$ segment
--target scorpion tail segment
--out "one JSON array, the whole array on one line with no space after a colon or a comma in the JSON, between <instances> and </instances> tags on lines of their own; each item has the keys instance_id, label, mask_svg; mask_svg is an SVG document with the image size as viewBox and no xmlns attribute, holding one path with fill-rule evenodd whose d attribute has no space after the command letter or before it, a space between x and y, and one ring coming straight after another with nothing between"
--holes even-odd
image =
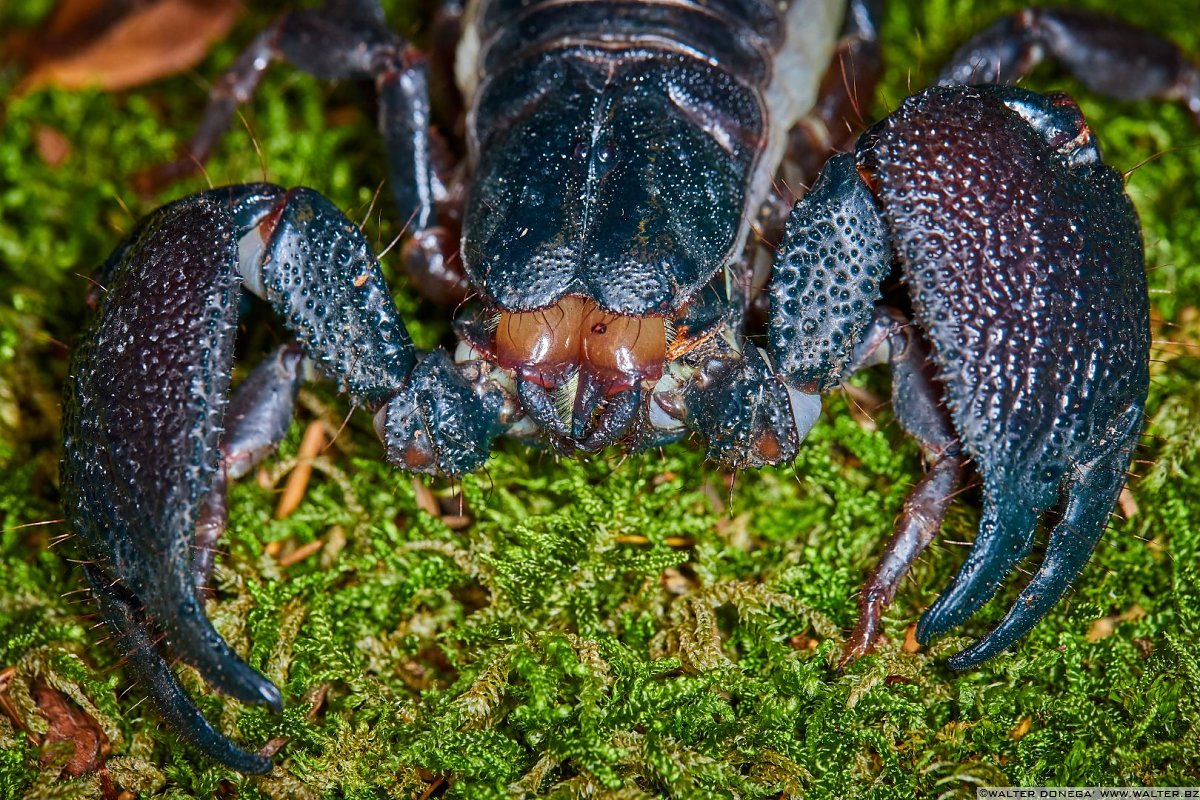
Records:
<instances>
[{"instance_id":1,"label":"scorpion tail segment","mask_svg":"<svg viewBox=\"0 0 1200 800\"><path fill-rule=\"evenodd\" d=\"M1026 76L1046 57L1056 60L1092 90L1115 98L1131 100L1154 98L1182 101L1200 125L1200 71L1176 44L1167 39L1102 13L1064 8L1026 9L1002 18L963 45L940 74L938 84L1011 84Z\"/></svg>"},{"instance_id":2,"label":"scorpion tail segment","mask_svg":"<svg viewBox=\"0 0 1200 800\"><path fill-rule=\"evenodd\" d=\"M967 649L950 658L949 665L954 669L966 669L994 657L1024 637L1061 598L1074 582L1094 550L1105 529L1125 480L1125 474L1140 425L1140 412L1129 414L1134 423L1128 426L1111 450L1094 463L1082 466L1068 476L1065 489L1067 499L1063 516L1051 531L1046 554L1040 567L1000 624L986 636Z\"/></svg>"},{"instance_id":3,"label":"scorpion tail segment","mask_svg":"<svg viewBox=\"0 0 1200 800\"><path fill-rule=\"evenodd\" d=\"M780 373L791 386L827 390L839 385L853 357L856 346L871 321L874 305L880 296L879 285L890 269L891 257L885 224L870 190L857 172L853 155L841 155L829 161L812 191L793 208L776 261L771 291L769 342Z\"/></svg>"},{"instance_id":4,"label":"scorpion tail segment","mask_svg":"<svg viewBox=\"0 0 1200 800\"><path fill-rule=\"evenodd\" d=\"M202 715L180 684L167 662L157 650L145 624L138 616L136 601L127 597L98 570L89 565L84 567L101 610L114 634L116 645L125 660L125 668L148 692L151 700L164 720L183 738L208 757L243 773L256 774L269 772L272 768L271 759L240 748L218 731Z\"/></svg>"},{"instance_id":5,"label":"scorpion tail segment","mask_svg":"<svg viewBox=\"0 0 1200 800\"><path fill-rule=\"evenodd\" d=\"M442 350L436 350L424 358L413 371L406 385L377 412L375 420L377 432L385 445L389 461L403 470L432 474L458 475L471 471L485 462L490 452L491 441L501 432L500 416L504 400L499 392L471 382Z\"/></svg>"}]
</instances>

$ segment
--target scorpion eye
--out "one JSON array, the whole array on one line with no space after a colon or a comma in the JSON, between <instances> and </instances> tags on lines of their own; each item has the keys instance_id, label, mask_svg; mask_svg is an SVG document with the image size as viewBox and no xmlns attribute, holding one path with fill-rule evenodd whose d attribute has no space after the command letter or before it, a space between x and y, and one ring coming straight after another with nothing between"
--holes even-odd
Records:
<instances>
[{"instance_id":1,"label":"scorpion eye","mask_svg":"<svg viewBox=\"0 0 1200 800\"><path fill-rule=\"evenodd\" d=\"M540 376L539 383L550 384L578 359L579 335L585 300L569 295L548 308L530 312L501 312L495 332L495 351L498 363L503 367Z\"/></svg>"},{"instance_id":2,"label":"scorpion eye","mask_svg":"<svg viewBox=\"0 0 1200 800\"><path fill-rule=\"evenodd\" d=\"M581 361L597 374L611 377L617 386L640 380L656 380L661 377L666 357L666 327L663 317L635 317L606 313L593 305L588 308L582 322L582 345Z\"/></svg>"}]
</instances>

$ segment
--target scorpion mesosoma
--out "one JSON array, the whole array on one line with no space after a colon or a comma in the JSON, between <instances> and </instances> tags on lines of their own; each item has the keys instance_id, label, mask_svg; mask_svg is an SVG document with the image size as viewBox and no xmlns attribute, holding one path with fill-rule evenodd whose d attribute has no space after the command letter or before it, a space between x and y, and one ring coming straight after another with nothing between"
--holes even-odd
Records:
<instances>
[{"instance_id":1,"label":"scorpion mesosoma","mask_svg":"<svg viewBox=\"0 0 1200 800\"><path fill-rule=\"evenodd\" d=\"M454 169L430 129L429 61L390 30L371 0L330 0L323 8L286 14L259 36L220 83L186 156L157 175L166 179L203 160L271 61L282 60L325 79L373 78L399 215L411 228L401 261L420 287L444 299L473 298L456 321L457 352L416 353L363 233L317 191L259 183L224 187L185 197L144 217L101 268L99 311L76 350L65 400L63 487L67 514L87 556L86 575L131 673L144 684L163 718L206 755L245 773L270 769L270 759L241 749L203 718L170 669L164 650L233 698L281 708L281 692L231 650L204 614L202 598L225 513L226 486L269 452L287 428L297 387L311 365L372 411L389 460L402 470L455 476L484 464L494 438L506 432L563 452L651 447L694 433L723 466L742 468L790 461L819 414L821 394L869 364L891 365L895 418L921 443L928 466L860 600L861 616L845 647L846 660L868 651L900 579L934 534L970 462L983 483L979 536L955 579L921 620L916 637L924 642L959 625L987 601L1026 554L1042 514L1059 508L1044 560L999 627L950 660L955 669L975 665L1017 642L1058 601L1086 563L1114 507L1143 417L1148 381L1148 305L1139 225L1118 173L1105 165L1077 106L1064 95L1043 96L1008 86L1046 56L1059 60L1097 91L1120 97L1181 99L1200 118L1200 75L1172 43L1104 17L1073 11L1031 11L1004 18L960 49L933 88L914 96L860 137L839 135L853 119L848 86L867 94L878 66L875 0L476 0L463 10L454 72L466 109L466 162ZM240 288L269 301L295 337L249 375L228 401ZM881 285L895 267L911 301L911 316L880 304ZM810 177L825 158L838 150L800 201L778 188ZM751 234L778 244L765 269L757 246ZM746 337L757 318L767 334L762 348Z\"/></svg>"}]
</instances>

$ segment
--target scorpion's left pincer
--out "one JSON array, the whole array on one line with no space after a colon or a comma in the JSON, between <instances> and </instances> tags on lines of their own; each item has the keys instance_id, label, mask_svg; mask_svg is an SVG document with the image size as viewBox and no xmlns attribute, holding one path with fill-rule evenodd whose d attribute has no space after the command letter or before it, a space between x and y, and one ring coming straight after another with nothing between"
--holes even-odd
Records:
<instances>
[{"instance_id":1,"label":"scorpion's left pincer","mask_svg":"<svg viewBox=\"0 0 1200 800\"><path fill-rule=\"evenodd\" d=\"M238 243L226 218L208 198L198 197L166 207L139 224L102 270L99 311L75 352L65 398L62 479L66 509L87 560L85 573L129 669L149 690L163 716L203 751L248 773L269 770L270 760L235 747L196 711L156 644L161 637L173 656L196 668L208 682L239 700L282 708L281 692L235 654L206 618L199 584L206 577L193 574L193 536L211 505L203 502L215 481L225 478L218 455L233 355L233 337L239 280L229 263L237 263Z\"/></svg>"},{"instance_id":2,"label":"scorpion's left pincer","mask_svg":"<svg viewBox=\"0 0 1200 800\"><path fill-rule=\"evenodd\" d=\"M242 701L283 708L280 690L242 660L211 625L202 602L216 542L226 525L226 483L249 472L285 435L300 382L314 367L374 412L390 458L409 471L458 474L482 463L498 430L502 401L495 391L458 373L443 351L419 359L387 291L376 260L360 230L317 192L262 183L206 191L163 207L140 222L100 270L97 314L75 351L64 399L62 482L65 510L86 558L85 572L125 661L166 720L203 753L242 772L268 772L271 759L240 749L209 724L180 686L163 651L194 668L215 688ZM296 339L259 365L228 399L241 288L266 300L282 315Z\"/></svg>"}]
</instances>

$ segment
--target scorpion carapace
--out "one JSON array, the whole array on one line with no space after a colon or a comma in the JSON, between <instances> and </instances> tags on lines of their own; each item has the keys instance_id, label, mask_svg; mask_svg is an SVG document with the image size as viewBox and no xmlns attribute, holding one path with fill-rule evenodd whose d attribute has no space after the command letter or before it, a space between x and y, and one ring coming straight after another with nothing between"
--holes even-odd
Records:
<instances>
[{"instance_id":1,"label":"scorpion carapace","mask_svg":"<svg viewBox=\"0 0 1200 800\"><path fill-rule=\"evenodd\" d=\"M162 207L142 220L102 267L98 314L76 351L65 401L63 486L67 515L88 556L87 575L131 671L172 726L209 756L244 772L270 769L270 759L242 750L202 718L169 669L166 652L196 667L208 682L239 699L279 707L280 691L238 658L209 624L201 603L225 514L226 485L264 457L286 432L298 384L313 371L331 379L372 412L389 460L403 470L453 476L481 466L501 433L567 452L617 445L639 450L695 434L712 458L733 469L790 461L819 414L821 394L872 363L890 364L894 416L920 443L928 464L860 598L860 619L844 646L845 661L869 651L901 577L934 536L970 465L983 482L979 536L954 582L923 617L917 635L923 642L962 623L994 594L1030 548L1038 522L1057 510L1043 563L999 627L950 662L968 668L1016 643L1068 589L1095 547L1115 504L1142 420L1148 382L1148 309L1139 226L1119 173L1103 163L1091 132L1070 98L972 82L1016 80L1044 56L1053 56L1107 95L1180 99L1200 118L1200 73L1171 43L1103 16L1054 10L1013 14L970 42L951 61L939 86L912 97L860 137L836 135L853 117L847 85L869 86L879 62L872 1L478 0L465 8L455 73L466 107L466 164L452 172L430 127L429 68L369 0L331 0L322 8L286 14L257 38L218 87L198 134L168 177L203 159L273 58L327 78L373 78L400 216L412 224L402 263L443 297L468 290L454 351L416 352L363 233L318 192L257 183L210 190ZM269 301L295 338L246 377L228 401L239 286ZM840 146L802 200L776 190L802 164L819 163ZM898 269L911 301L911 316L881 303L881 286ZM764 270L758 240L774 246L773 266Z\"/></svg>"}]
</instances>

